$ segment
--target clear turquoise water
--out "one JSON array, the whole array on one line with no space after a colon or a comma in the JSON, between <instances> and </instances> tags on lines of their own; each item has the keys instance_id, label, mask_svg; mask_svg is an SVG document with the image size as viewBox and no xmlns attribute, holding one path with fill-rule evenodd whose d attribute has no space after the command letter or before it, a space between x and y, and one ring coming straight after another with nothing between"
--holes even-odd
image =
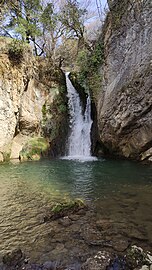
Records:
<instances>
[{"instance_id":1,"label":"clear turquoise water","mask_svg":"<svg viewBox=\"0 0 152 270\"><path fill-rule=\"evenodd\" d=\"M75 197L85 199L89 204L93 206L99 216L103 218L110 218L114 220L132 223L136 226L143 226L149 236L149 239L152 244L152 166L137 164L139 163L116 160L101 160L89 162L83 162L64 160L45 160L37 162L31 162L11 164L4 164L0 165L0 255L19 246L29 253L34 257L36 252L45 252L46 244L42 237L38 247L36 243L38 237L43 235L46 229L45 225L41 222L45 213L50 207L52 203Z\"/></svg>"}]
</instances>

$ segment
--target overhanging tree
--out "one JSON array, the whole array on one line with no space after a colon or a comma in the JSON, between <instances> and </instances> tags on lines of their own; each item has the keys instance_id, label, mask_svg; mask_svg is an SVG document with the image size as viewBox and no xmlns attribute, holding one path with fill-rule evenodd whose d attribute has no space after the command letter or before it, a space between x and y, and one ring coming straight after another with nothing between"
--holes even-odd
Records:
<instances>
[{"instance_id":1,"label":"overhanging tree","mask_svg":"<svg viewBox=\"0 0 152 270\"><path fill-rule=\"evenodd\" d=\"M79 41L79 46L82 44L84 44L84 36L85 28L84 24L86 13L87 15L87 10L85 9L81 9L79 4L77 0L66 0L65 4L64 5L61 10L60 20L66 28L66 32L68 37L74 37L78 39Z\"/></svg>"}]
</instances>

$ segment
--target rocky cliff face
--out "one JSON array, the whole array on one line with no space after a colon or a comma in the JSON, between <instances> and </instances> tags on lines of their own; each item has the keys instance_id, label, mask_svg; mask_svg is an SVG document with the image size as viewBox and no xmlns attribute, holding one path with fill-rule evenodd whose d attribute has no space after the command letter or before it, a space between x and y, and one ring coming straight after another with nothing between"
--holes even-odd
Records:
<instances>
[{"instance_id":1,"label":"rocky cliff face","mask_svg":"<svg viewBox=\"0 0 152 270\"><path fill-rule=\"evenodd\" d=\"M100 140L110 153L129 158L141 160L147 159L152 160L152 3L150 0L144 1L134 1L130 4L131 1L125 0L117 0L113 1L109 1L110 9L104 28L104 36L105 60L101 70L103 78L102 89L99 95L98 108L98 123L100 138Z\"/></svg>"},{"instance_id":2,"label":"rocky cliff face","mask_svg":"<svg viewBox=\"0 0 152 270\"><path fill-rule=\"evenodd\" d=\"M11 158L19 158L19 153L23 146L29 139L31 137L44 135L42 124L44 116L43 109L44 103L49 105L54 102L54 98L59 94L59 83L49 80L49 74L45 74L42 58L39 62L35 60L29 48L28 47L24 53L24 57L21 64L17 65L13 65L8 56L7 46L10 41L1 37L0 42L1 51L0 52L0 161L2 161ZM61 121L57 118L57 125ZM51 140L51 137L46 139Z\"/></svg>"}]
</instances>

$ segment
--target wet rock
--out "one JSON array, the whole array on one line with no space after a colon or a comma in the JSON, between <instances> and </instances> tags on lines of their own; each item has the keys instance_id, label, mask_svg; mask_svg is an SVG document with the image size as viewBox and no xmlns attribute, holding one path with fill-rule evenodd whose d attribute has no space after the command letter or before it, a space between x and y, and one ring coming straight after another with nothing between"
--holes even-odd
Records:
<instances>
[{"instance_id":1,"label":"wet rock","mask_svg":"<svg viewBox=\"0 0 152 270\"><path fill-rule=\"evenodd\" d=\"M55 235L56 234L54 230L52 230L46 235L50 238L53 238Z\"/></svg>"},{"instance_id":2,"label":"wet rock","mask_svg":"<svg viewBox=\"0 0 152 270\"><path fill-rule=\"evenodd\" d=\"M71 228L69 228L73 235L79 235L80 237L80 232L81 224L75 223L74 223L69 227Z\"/></svg>"},{"instance_id":3,"label":"wet rock","mask_svg":"<svg viewBox=\"0 0 152 270\"><path fill-rule=\"evenodd\" d=\"M64 218L58 220L58 223L65 227L70 226L72 223L71 219L67 216L66 217L62 217Z\"/></svg>"},{"instance_id":4,"label":"wet rock","mask_svg":"<svg viewBox=\"0 0 152 270\"><path fill-rule=\"evenodd\" d=\"M80 216L77 214L72 214L74 215L70 215L70 219L73 221L75 221L79 220Z\"/></svg>"},{"instance_id":5,"label":"wet rock","mask_svg":"<svg viewBox=\"0 0 152 270\"><path fill-rule=\"evenodd\" d=\"M65 217L67 217L72 214L74 214L76 213L80 215L84 215L86 211L88 208L82 200L78 199L76 199L76 200L63 203L58 203L51 209L50 214L44 217L44 222L51 221Z\"/></svg>"},{"instance_id":6,"label":"wet rock","mask_svg":"<svg viewBox=\"0 0 152 270\"><path fill-rule=\"evenodd\" d=\"M126 240L121 237L122 238L116 238L112 241L112 245L115 251L120 252L125 252L123 251L127 250L128 247L130 243L129 244L128 240Z\"/></svg>"},{"instance_id":7,"label":"wet rock","mask_svg":"<svg viewBox=\"0 0 152 270\"><path fill-rule=\"evenodd\" d=\"M89 245L92 246L108 247L113 247L112 242L109 240L96 240L88 242Z\"/></svg>"},{"instance_id":8,"label":"wet rock","mask_svg":"<svg viewBox=\"0 0 152 270\"><path fill-rule=\"evenodd\" d=\"M60 255L63 254L68 254L68 250L65 248L64 244L60 243L57 243L56 247L54 247L56 248L52 250L52 254L54 257L55 260L56 258L59 259L59 258L62 259L62 257L63 257L63 262L64 260L64 256L63 256Z\"/></svg>"},{"instance_id":9,"label":"wet rock","mask_svg":"<svg viewBox=\"0 0 152 270\"><path fill-rule=\"evenodd\" d=\"M24 261L25 257L22 252L21 249L15 249L14 251L10 252L5 255L4 255L2 260L4 265L6 265L8 267L18 267L22 265Z\"/></svg>"},{"instance_id":10,"label":"wet rock","mask_svg":"<svg viewBox=\"0 0 152 270\"><path fill-rule=\"evenodd\" d=\"M133 268L128 268L126 261L124 257L116 257L116 259L115 257L113 261L112 259L109 265L106 269L107 270L130 270Z\"/></svg>"},{"instance_id":11,"label":"wet rock","mask_svg":"<svg viewBox=\"0 0 152 270\"><path fill-rule=\"evenodd\" d=\"M75 264L74 264L65 268L64 270L81 270L81 265L77 263Z\"/></svg>"},{"instance_id":12,"label":"wet rock","mask_svg":"<svg viewBox=\"0 0 152 270\"><path fill-rule=\"evenodd\" d=\"M129 269L133 269L141 267L142 270L143 270L142 267L146 268L144 267L148 266L150 268L152 264L152 255L148 252L144 252L143 249L134 245L133 247L132 245L130 249L128 249L126 258L128 266L131 268Z\"/></svg>"},{"instance_id":13,"label":"wet rock","mask_svg":"<svg viewBox=\"0 0 152 270\"><path fill-rule=\"evenodd\" d=\"M43 266L43 270L52 270L59 269L59 266L61 270L61 266L59 262L56 262L48 261L44 263Z\"/></svg>"},{"instance_id":14,"label":"wet rock","mask_svg":"<svg viewBox=\"0 0 152 270\"><path fill-rule=\"evenodd\" d=\"M125 253L112 254L112 252L103 250L98 251L96 254L93 254L93 250L86 252L86 247L82 248L81 244L75 248L74 243L75 242L71 242L71 246L67 250L63 244L59 243L58 242L51 254L52 260L41 264L30 263L25 257L20 249L15 250L11 253L7 253L3 258L3 262L0 266L0 270L138 270L152 270L152 255L148 252L144 252L142 248L135 246L129 247ZM67 261L63 255L68 252L69 249L69 256ZM78 254L76 259L75 254Z\"/></svg>"},{"instance_id":15,"label":"wet rock","mask_svg":"<svg viewBox=\"0 0 152 270\"><path fill-rule=\"evenodd\" d=\"M128 231L128 237L139 240L143 240L144 241L148 240L148 236L144 228L139 228L137 229L133 227L131 227Z\"/></svg>"},{"instance_id":16,"label":"wet rock","mask_svg":"<svg viewBox=\"0 0 152 270\"><path fill-rule=\"evenodd\" d=\"M149 270L149 267L147 265L143 265L141 269L139 270Z\"/></svg>"},{"instance_id":17,"label":"wet rock","mask_svg":"<svg viewBox=\"0 0 152 270\"><path fill-rule=\"evenodd\" d=\"M99 251L95 256L91 257L88 259L87 260L82 266L82 270L105 270L106 268L109 264L112 257L112 254L109 253L104 251Z\"/></svg>"},{"instance_id":18,"label":"wet rock","mask_svg":"<svg viewBox=\"0 0 152 270\"><path fill-rule=\"evenodd\" d=\"M29 264L25 266L21 266L23 267L18 269L20 270L43 270L42 265L36 264ZM14 270L14 269L13 268L13 270Z\"/></svg>"},{"instance_id":19,"label":"wet rock","mask_svg":"<svg viewBox=\"0 0 152 270\"><path fill-rule=\"evenodd\" d=\"M103 231L111 228L112 226L112 221L108 219L104 219L102 220L98 220L96 223L96 225L99 230L103 230Z\"/></svg>"},{"instance_id":20,"label":"wet rock","mask_svg":"<svg viewBox=\"0 0 152 270\"><path fill-rule=\"evenodd\" d=\"M1 262L0 265L0 270L4 270L4 266Z\"/></svg>"},{"instance_id":21,"label":"wet rock","mask_svg":"<svg viewBox=\"0 0 152 270\"><path fill-rule=\"evenodd\" d=\"M77 215L83 215L81 216L85 215L86 211L86 207L79 209L77 213L79 214Z\"/></svg>"},{"instance_id":22,"label":"wet rock","mask_svg":"<svg viewBox=\"0 0 152 270\"><path fill-rule=\"evenodd\" d=\"M99 231L95 228L94 228L93 224L92 227L90 223L90 225L86 224L85 227L84 225L80 232L82 233L80 234L82 238L82 240L83 238L85 242L89 245L94 242L94 243L99 241L103 241L103 236L100 231Z\"/></svg>"}]
</instances>

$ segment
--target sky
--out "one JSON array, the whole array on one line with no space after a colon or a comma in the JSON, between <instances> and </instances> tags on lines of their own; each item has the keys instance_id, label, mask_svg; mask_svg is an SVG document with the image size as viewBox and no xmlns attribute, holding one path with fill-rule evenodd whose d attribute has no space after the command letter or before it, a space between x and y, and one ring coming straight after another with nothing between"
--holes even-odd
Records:
<instances>
[{"instance_id":1,"label":"sky","mask_svg":"<svg viewBox=\"0 0 152 270\"><path fill-rule=\"evenodd\" d=\"M78 0L78 2L79 2L81 6L85 8L91 12L91 11L95 13L97 15L95 16L101 17L99 18L103 20L105 16L105 8L107 11L107 0Z\"/></svg>"},{"instance_id":2,"label":"sky","mask_svg":"<svg viewBox=\"0 0 152 270\"><path fill-rule=\"evenodd\" d=\"M87 30L87 34L89 37L89 38L93 40L96 36L98 31L101 27L103 25L105 18L106 15L108 10L107 4L107 0L78 0L82 8L86 8L88 11L87 20L85 20L85 25Z\"/></svg>"},{"instance_id":3,"label":"sky","mask_svg":"<svg viewBox=\"0 0 152 270\"><path fill-rule=\"evenodd\" d=\"M98 3L98 7L99 6L105 7L107 4L107 0L91 0L90 1L92 4L92 6L96 7ZM90 0L88 0L78 0L78 2L81 2L79 3L86 5L84 4Z\"/></svg>"}]
</instances>

